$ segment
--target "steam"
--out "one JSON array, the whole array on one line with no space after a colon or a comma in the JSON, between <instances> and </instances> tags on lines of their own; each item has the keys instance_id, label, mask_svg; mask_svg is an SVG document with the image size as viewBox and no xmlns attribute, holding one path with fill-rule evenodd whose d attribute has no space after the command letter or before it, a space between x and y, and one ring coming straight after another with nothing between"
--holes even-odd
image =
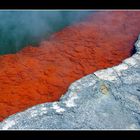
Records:
<instances>
[{"instance_id":1,"label":"steam","mask_svg":"<svg viewBox=\"0 0 140 140\"><path fill-rule=\"evenodd\" d=\"M16 52L27 45L31 44L33 45L39 43L42 39L46 39L48 37L54 32L58 31L66 26L83 19L86 15L88 15L90 11L0 11L0 54L14 53Z\"/></svg>"}]
</instances>

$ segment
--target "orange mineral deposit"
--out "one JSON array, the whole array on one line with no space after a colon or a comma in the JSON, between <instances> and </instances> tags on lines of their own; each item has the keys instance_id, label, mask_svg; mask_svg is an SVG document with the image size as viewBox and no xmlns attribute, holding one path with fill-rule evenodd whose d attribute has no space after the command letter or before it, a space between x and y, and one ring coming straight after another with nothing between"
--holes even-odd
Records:
<instances>
[{"instance_id":1,"label":"orange mineral deposit","mask_svg":"<svg viewBox=\"0 0 140 140\"><path fill-rule=\"evenodd\" d=\"M134 45L140 31L140 12L136 11L106 11L102 12L97 12L92 14L85 20L75 24L67 27L60 31L54 34L47 40L42 42L36 47L28 46L23 49L15 54L0 55L0 119L1 121L10 115L24 110L30 107L41 103L48 102L52 102L58 100L64 94L65 94L70 84L76 80L86 75L94 72L100 69L102 69L116 65L126 58L131 56Z\"/></svg>"}]
</instances>

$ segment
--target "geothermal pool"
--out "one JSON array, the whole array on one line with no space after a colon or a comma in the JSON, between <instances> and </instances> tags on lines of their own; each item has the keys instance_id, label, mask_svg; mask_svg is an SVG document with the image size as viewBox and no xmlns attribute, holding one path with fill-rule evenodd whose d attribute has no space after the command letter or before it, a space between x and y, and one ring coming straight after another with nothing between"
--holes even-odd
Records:
<instances>
[{"instance_id":1,"label":"geothermal pool","mask_svg":"<svg viewBox=\"0 0 140 140\"><path fill-rule=\"evenodd\" d=\"M134 50L134 44L140 31L140 12L128 11L101 11L103 12L90 13L84 20L80 21L61 29L61 30L54 33L48 38L42 41L36 46L31 45L27 45L22 49L13 54L1 54L0 57L0 119L1 121L10 115L26 109L30 107L41 103L48 102L52 102L58 100L67 90L70 84L76 80L86 75L94 72L100 69L111 67L120 63L126 58L131 56Z\"/></svg>"}]
</instances>

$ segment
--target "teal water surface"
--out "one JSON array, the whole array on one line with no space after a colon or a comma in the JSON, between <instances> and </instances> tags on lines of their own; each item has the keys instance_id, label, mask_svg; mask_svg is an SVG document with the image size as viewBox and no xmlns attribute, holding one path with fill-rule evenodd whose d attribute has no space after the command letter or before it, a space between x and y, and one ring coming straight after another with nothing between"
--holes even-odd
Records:
<instances>
[{"instance_id":1,"label":"teal water surface","mask_svg":"<svg viewBox=\"0 0 140 140\"><path fill-rule=\"evenodd\" d=\"M81 20L92 11L28 11L24 10L26 11L0 11L0 54L5 54L14 53L20 50L24 47L28 45L37 45L41 40L46 39L53 33L58 31L67 26L73 23Z\"/></svg>"}]
</instances>

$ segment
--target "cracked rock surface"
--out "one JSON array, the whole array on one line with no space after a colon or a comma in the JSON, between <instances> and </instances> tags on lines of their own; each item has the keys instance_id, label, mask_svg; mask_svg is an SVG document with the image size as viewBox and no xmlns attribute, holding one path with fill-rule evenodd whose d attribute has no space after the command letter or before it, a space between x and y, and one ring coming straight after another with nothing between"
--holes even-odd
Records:
<instances>
[{"instance_id":1,"label":"cracked rock surface","mask_svg":"<svg viewBox=\"0 0 140 140\"><path fill-rule=\"evenodd\" d=\"M140 129L140 36L135 44L136 52L132 57L125 59L120 65L116 66L102 70L97 71L94 73L86 76L82 78L71 84L69 88L67 93L61 98L59 102L47 103L38 105L31 108L23 112L11 116L0 124L0 129Z\"/></svg>"}]
</instances>

